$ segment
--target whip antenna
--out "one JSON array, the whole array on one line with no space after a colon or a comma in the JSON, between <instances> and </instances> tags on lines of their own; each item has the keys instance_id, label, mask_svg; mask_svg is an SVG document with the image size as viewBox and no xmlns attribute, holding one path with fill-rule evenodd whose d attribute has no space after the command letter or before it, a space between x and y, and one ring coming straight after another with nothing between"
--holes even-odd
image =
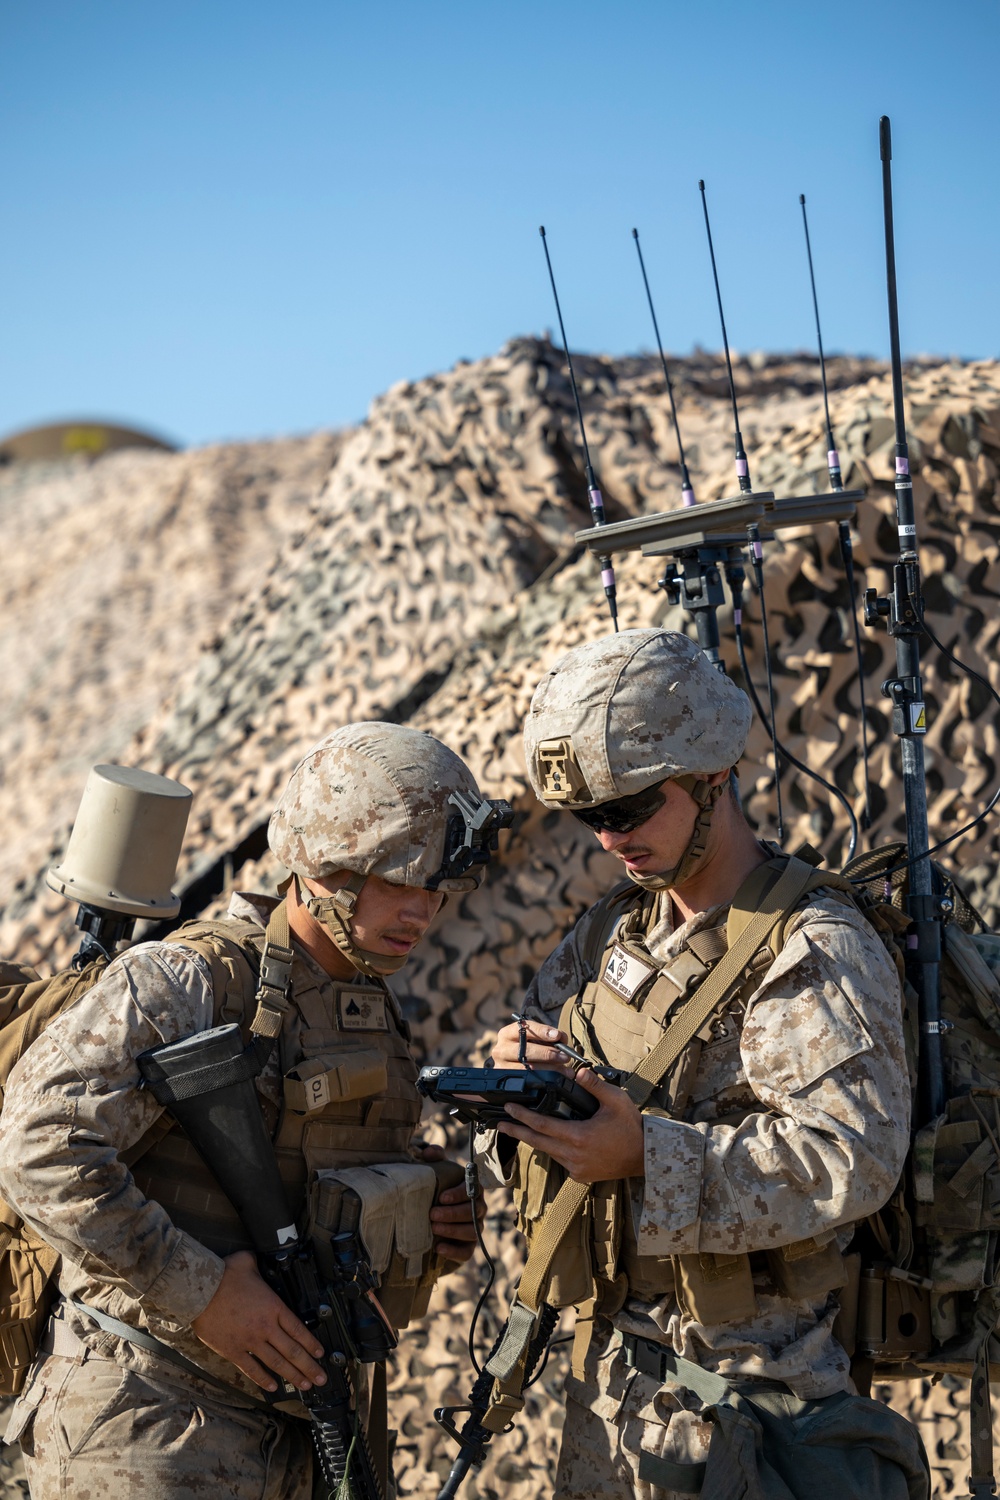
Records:
<instances>
[{"instance_id":1,"label":"whip antenna","mask_svg":"<svg viewBox=\"0 0 1000 1500\"><path fill-rule=\"evenodd\" d=\"M544 225L539 228L557 312L564 350L568 366L581 437L585 461L585 473L590 510L595 526L603 526L606 522L603 499L591 462L581 404L547 243ZM618 618L615 575L610 554L603 554L598 559L601 569L601 577L615 631L618 632Z\"/></svg>"},{"instance_id":2,"label":"whip antenna","mask_svg":"<svg viewBox=\"0 0 1000 1500\"><path fill-rule=\"evenodd\" d=\"M735 464L741 493L753 493L747 458L740 429L734 381L729 346L708 211L704 180L699 180L699 187L701 196L722 334L734 423L735 453Z\"/></svg>"},{"instance_id":3,"label":"whip antenna","mask_svg":"<svg viewBox=\"0 0 1000 1500\"><path fill-rule=\"evenodd\" d=\"M924 629L915 515L904 414L894 246L890 122L884 115L880 121L887 292L895 432L895 490L899 558L894 566L892 596L880 599L875 590L865 590L865 620L870 625L884 617L896 645L896 676L884 683L882 691L893 703L892 728L900 741L907 836L908 895L906 905L914 929L908 941L914 961L913 971L919 999L919 1124L924 1124L943 1113L945 1098L940 1011L940 976L943 906L933 891L933 872L930 860L924 753L926 715L920 671L920 636Z\"/></svg>"},{"instance_id":4,"label":"whip antenna","mask_svg":"<svg viewBox=\"0 0 1000 1500\"><path fill-rule=\"evenodd\" d=\"M635 242L645 288L670 405L673 425L678 446L682 485L682 504L687 507L696 503L696 498L692 487L686 462L672 384L663 349L652 297L643 257L637 228L632 228L632 235Z\"/></svg>"},{"instance_id":5,"label":"whip antenna","mask_svg":"<svg viewBox=\"0 0 1000 1500\"><path fill-rule=\"evenodd\" d=\"M866 830L871 826L869 755L863 657L858 617L853 552L849 523L844 519L837 524L841 554L848 585L855 651L857 661L860 707L860 731L864 786L864 811L862 817L862 828ZM828 471L831 489L836 492L844 490L840 462L833 435L830 415L826 371L814 270L806 207L805 194L800 194L799 200L802 211L819 356L826 430Z\"/></svg>"}]
</instances>

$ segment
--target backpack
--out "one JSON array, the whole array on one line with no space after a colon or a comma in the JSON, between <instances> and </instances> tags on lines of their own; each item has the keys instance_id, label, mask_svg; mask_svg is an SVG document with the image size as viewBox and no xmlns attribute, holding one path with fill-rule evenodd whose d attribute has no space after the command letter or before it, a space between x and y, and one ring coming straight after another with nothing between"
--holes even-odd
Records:
<instances>
[{"instance_id":1,"label":"backpack","mask_svg":"<svg viewBox=\"0 0 1000 1500\"><path fill-rule=\"evenodd\" d=\"M13 1208L0 1199L0 1396L17 1395L22 1389L55 1297L55 1279L59 1263L59 1254L28 1227ZM0 965L0 1109L9 1075L26 1050L56 1016L60 1014L100 979L110 961L101 955L78 970L70 968L44 980L33 968L4 961Z\"/></svg>"},{"instance_id":2,"label":"backpack","mask_svg":"<svg viewBox=\"0 0 1000 1500\"><path fill-rule=\"evenodd\" d=\"M12 1207L0 1198L0 1397L18 1396L24 1385L57 1294L58 1253L32 1230ZM71 967L45 979L28 966L0 959L0 1110L9 1076L19 1059L55 1018L63 1013L102 978L111 960L101 954L78 969ZM214 922L189 922L166 939L196 947L209 964L217 1006L221 1002L225 1017L242 1014L245 996L255 994L260 956L250 941L260 931L251 924L244 924L243 943L229 936L221 940ZM130 1167L174 1128L173 1118L165 1112L121 1158ZM225 923L229 934L238 926L230 919Z\"/></svg>"},{"instance_id":3,"label":"backpack","mask_svg":"<svg viewBox=\"0 0 1000 1500\"><path fill-rule=\"evenodd\" d=\"M957 1375L971 1380L970 1442L973 1492L994 1493L989 1380L1000 1379L1000 1036L1000 935L990 933L951 875L932 862L934 894L950 904L944 925L940 981L941 1045L946 1097L943 1114L917 1128L899 1187L887 1206L858 1230L851 1248L852 1276L842 1299L846 1335L853 1321L852 1374L862 1390L870 1380ZM865 912L878 927L880 915L901 909L906 891L905 845L897 844L857 857L844 871L866 894ZM906 985L908 1042L915 1062L920 1058L915 996Z\"/></svg>"}]
</instances>

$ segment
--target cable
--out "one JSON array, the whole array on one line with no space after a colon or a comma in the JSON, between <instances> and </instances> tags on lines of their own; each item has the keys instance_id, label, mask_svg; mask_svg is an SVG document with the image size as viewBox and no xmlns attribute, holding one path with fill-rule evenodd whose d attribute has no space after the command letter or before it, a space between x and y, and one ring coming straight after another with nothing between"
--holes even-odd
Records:
<instances>
[{"instance_id":1,"label":"cable","mask_svg":"<svg viewBox=\"0 0 1000 1500\"><path fill-rule=\"evenodd\" d=\"M852 806L840 789L792 755L785 745L780 744L781 753L788 762L821 786L843 806L849 820L851 830L846 863L853 858L857 846L858 834L858 822ZM742 671L749 695L767 733L771 735L771 726L750 675L741 621L735 620L736 645Z\"/></svg>"},{"instance_id":2,"label":"cable","mask_svg":"<svg viewBox=\"0 0 1000 1500\"><path fill-rule=\"evenodd\" d=\"M908 600L928 637L937 650L959 669L983 685L989 692L996 703L1000 707L1000 693L985 676L959 658L941 642L927 621L921 601L908 594ZM1000 784L987 803L971 821L933 845L914 859L903 861L884 872L881 878L889 879L892 874L930 857L970 831L984 821L1000 801Z\"/></svg>"},{"instance_id":3,"label":"cable","mask_svg":"<svg viewBox=\"0 0 1000 1500\"><path fill-rule=\"evenodd\" d=\"M785 833L780 782L781 770L779 755L779 745L776 730L775 702L764 586L762 548L757 523L752 523L746 528L752 566L754 571L761 609L761 620L768 698L770 709L770 733L774 763L774 780L778 842L783 845ZM766 715L763 722L768 723Z\"/></svg>"},{"instance_id":4,"label":"cable","mask_svg":"<svg viewBox=\"0 0 1000 1500\"><path fill-rule=\"evenodd\" d=\"M469 1134L469 1162L466 1168L466 1191L471 1204L477 1243L488 1266L488 1277L476 1305L470 1325L468 1339L468 1350L473 1368L477 1376L483 1373L474 1349L477 1325L484 1306L496 1280L496 1263L487 1248L476 1208L476 1199L479 1188L478 1168L475 1161L475 1123L471 1122Z\"/></svg>"}]
</instances>

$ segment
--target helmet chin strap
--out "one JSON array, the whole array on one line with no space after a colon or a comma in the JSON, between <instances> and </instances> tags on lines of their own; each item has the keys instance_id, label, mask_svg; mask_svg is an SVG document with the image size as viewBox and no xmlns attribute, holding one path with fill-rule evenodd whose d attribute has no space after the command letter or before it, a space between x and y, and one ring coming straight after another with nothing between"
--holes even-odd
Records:
<instances>
[{"instance_id":1,"label":"helmet chin strap","mask_svg":"<svg viewBox=\"0 0 1000 1500\"><path fill-rule=\"evenodd\" d=\"M366 879L363 875L352 873L345 885L334 893L320 897L314 896L304 885L300 877L295 876L299 897L312 917L324 927L340 951L358 972L368 977L377 978L393 974L403 967L409 954L387 955L360 948L355 942L351 928L357 901Z\"/></svg>"},{"instance_id":2,"label":"helmet chin strap","mask_svg":"<svg viewBox=\"0 0 1000 1500\"><path fill-rule=\"evenodd\" d=\"M689 841L678 863L672 868L658 874L642 875L626 870L629 879L644 889L655 891L674 888L681 885L691 875L706 849L713 814L717 804L730 784L728 779L715 786L700 778L687 774L670 778L692 797L699 809Z\"/></svg>"}]
</instances>

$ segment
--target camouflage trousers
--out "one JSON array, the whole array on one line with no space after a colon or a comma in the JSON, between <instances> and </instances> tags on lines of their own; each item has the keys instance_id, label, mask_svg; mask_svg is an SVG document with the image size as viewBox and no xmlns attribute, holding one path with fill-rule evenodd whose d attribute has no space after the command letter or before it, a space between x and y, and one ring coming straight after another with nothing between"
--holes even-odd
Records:
<instances>
[{"instance_id":1,"label":"camouflage trousers","mask_svg":"<svg viewBox=\"0 0 1000 1500\"><path fill-rule=\"evenodd\" d=\"M32 1500L183 1500L202 1495L218 1500L311 1500L313 1493L313 1457L309 1425L299 1419L236 1407L210 1394L211 1386L168 1368L162 1361L135 1349L129 1368L89 1352L73 1356L52 1354L38 1360L13 1410L5 1441L20 1440Z\"/></svg>"},{"instance_id":2,"label":"camouflage trousers","mask_svg":"<svg viewBox=\"0 0 1000 1500\"><path fill-rule=\"evenodd\" d=\"M708 1402L678 1380L660 1381L627 1365L622 1346L613 1335L588 1354L585 1379L567 1378L566 1415L553 1500L687 1500L695 1493L708 1500L828 1500L930 1500L929 1470L920 1437L904 1418L877 1403L844 1393L818 1401L804 1401L767 1382L744 1387L756 1399L714 1407L715 1421L705 1417Z\"/></svg>"}]
</instances>

